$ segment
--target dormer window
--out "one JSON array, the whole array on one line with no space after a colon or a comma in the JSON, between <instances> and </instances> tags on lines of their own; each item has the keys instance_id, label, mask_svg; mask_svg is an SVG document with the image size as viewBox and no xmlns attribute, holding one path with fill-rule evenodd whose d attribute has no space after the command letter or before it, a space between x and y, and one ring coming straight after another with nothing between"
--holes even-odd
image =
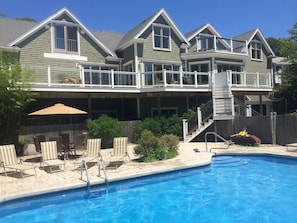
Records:
<instances>
[{"instance_id":1,"label":"dormer window","mask_svg":"<svg viewBox=\"0 0 297 223\"><path fill-rule=\"evenodd\" d=\"M209 35L198 35L200 36L196 38L197 50L198 51L203 51L210 50L214 49L214 37Z\"/></svg>"},{"instance_id":2,"label":"dormer window","mask_svg":"<svg viewBox=\"0 0 297 223\"><path fill-rule=\"evenodd\" d=\"M55 37L54 48L55 52L68 53L77 54L78 52L78 36L77 27L68 26L62 25L55 25L54 27L55 33Z\"/></svg>"},{"instance_id":3,"label":"dormer window","mask_svg":"<svg viewBox=\"0 0 297 223\"><path fill-rule=\"evenodd\" d=\"M262 60L262 43L257 41L253 41L255 42L251 42L251 58L255 60Z\"/></svg>"},{"instance_id":4,"label":"dormer window","mask_svg":"<svg viewBox=\"0 0 297 223\"><path fill-rule=\"evenodd\" d=\"M171 48L171 43L170 45L171 39L171 31L169 26L162 25L158 25L154 24L153 27L153 34L154 38L153 40L154 44L154 48L156 49L163 50L170 50Z\"/></svg>"}]
</instances>

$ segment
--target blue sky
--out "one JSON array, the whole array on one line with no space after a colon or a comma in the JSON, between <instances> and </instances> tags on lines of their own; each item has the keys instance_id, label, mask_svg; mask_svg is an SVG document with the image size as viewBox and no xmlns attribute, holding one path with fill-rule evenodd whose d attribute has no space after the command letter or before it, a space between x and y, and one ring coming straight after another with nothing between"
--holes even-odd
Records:
<instances>
[{"instance_id":1,"label":"blue sky","mask_svg":"<svg viewBox=\"0 0 297 223\"><path fill-rule=\"evenodd\" d=\"M281 1L277 0L214 0L210 1L188 0L177 1L171 0L105 0L87 0L83 1L77 0L0 0L0 14L4 15L9 18L17 18L30 17L40 22L63 7L67 7L83 24L91 30L105 30L125 33L151 15L163 7L170 17L180 30L184 34L204 24L209 23L224 37L229 38L243 33L252 29L259 28L265 37L286 38L289 36L287 30L292 29L293 25L297 22L297 0L285 0Z\"/></svg>"}]
</instances>

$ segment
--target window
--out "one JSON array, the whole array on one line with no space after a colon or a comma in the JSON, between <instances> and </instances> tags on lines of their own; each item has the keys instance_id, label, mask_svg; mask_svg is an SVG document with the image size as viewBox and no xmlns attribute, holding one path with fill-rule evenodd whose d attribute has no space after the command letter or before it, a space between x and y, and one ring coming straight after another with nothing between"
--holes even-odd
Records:
<instances>
[{"instance_id":1,"label":"window","mask_svg":"<svg viewBox=\"0 0 297 223\"><path fill-rule=\"evenodd\" d=\"M251 58L254 59L258 60L262 60L262 46L261 42L252 42L251 45Z\"/></svg>"},{"instance_id":2,"label":"window","mask_svg":"<svg viewBox=\"0 0 297 223\"><path fill-rule=\"evenodd\" d=\"M78 42L77 27L69 27L61 25L56 25L55 28L55 50L56 52L73 53L78 53Z\"/></svg>"},{"instance_id":3,"label":"window","mask_svg":"<svg viewBox=\"0 0 297 223\"><path fill-rule=\"evenodd\" d=\"M112 69L117 70L117 68L112 66L111 67L107 66L93 65L84 65L84 76L85 84L96 85L111 85L111 81L110 70Z\"/></svg>"},{"instance_id":4,"label":"window","mask_svg":"<svg viewBox=\"0 0 297 223\"><path fill-rule=\"evenodd\" d=\"M155 25L153 26L154 38L154 48L169 50L170 50L171 46L170 45L170 38L171 34L170 32L170 28L166 26L161 26Z\"/></svg>"},{"instance_id":5,"label":"window","mask_svg":"<svg viewBox=\"0 0 297 223\"><path fill-rule=\"evenodd\" d=\"M197 39L197 51L204 51L214 49L214 37L212 36L206 35L202 35L198 38Z\"/></svg>"}]
</instances>

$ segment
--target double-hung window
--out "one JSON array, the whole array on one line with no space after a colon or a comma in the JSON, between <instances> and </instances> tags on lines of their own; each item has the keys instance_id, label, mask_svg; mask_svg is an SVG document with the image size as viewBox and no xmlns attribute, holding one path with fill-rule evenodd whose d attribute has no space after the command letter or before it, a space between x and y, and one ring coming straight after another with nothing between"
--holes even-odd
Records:
<instances>
[{"instance_id":1,"label":"double-hung window","mask_svg":"<svg viewBox=\"0 0 297 223\"><path fill-rule=\"evenodd\" d=\"M261 42L253 41L255 42L251 42L251 58L257 60L262 60L262 44Z\"/></svg>"},{"instance_id":2,"label":"double-hung window","mask_svg":"<svg viewBox=\"0 0 297 223\"><path fill-rule=\"evenodd\" d=\"M171 43L170 45L171 39L171 31L169 26L162 25L158 25L154 24L153 27L154 44L154 48L157 49L166 50L170 50L171 48Z\"/></svg>"},{"instance_id":3,"label":"double-hung window","mask_svg":"<svg viewBox=\"0 0 297 223\"><path fill-rule=\"evenodd\" d=\"M54 48L56 52L59 52L77 54L78 52L78 36L77 27L68 26L62 25L56 25L54 26L55 34L55 48Z\"/></svg>"}]
</instances>

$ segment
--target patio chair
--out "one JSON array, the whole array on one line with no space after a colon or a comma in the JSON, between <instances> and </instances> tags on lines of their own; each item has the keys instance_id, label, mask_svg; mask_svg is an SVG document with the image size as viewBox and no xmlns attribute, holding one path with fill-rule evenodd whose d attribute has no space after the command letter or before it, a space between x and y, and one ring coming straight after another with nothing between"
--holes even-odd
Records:
<instances>
[{"instance_id":1,"label":"patio chair","mask_svg":"<svg viewBox=\"0 0 297 223\"><path fill-rule=\"evenodd\" d=\"M62 165L64 166L64 171L65 169L65 162L59 159L58 157L57 142L55 141L49 141L45 142L41 142L41 150L42 158L40 164L41 168L42 167L48 166L50 172L53 172L53 168L58 167L59 167ZM61 169L59 168L59 172Z\"/></svg>"},{"instance_id":2,"label":"patio chair","mask_svg":"<svg viewBox=\"0 0 297 223\"><path fill-rule=\"evenodd\" d=\"M70 134L68 133L61 133L60 135L62 139L62 145L64 149L64 152L68 153L67 154L67 155L72 154L72 155L76 155L76 150L73 143L70 142ZM65 158L69 158L68 156Z\"/></svg>"},{"instance_id":3,"label":"patio chair","mask_svg":"<svg viewBox=\"0 0 297 223\"><path fill-rule=\"evenodd\" d=\"M115 137L113 141L113 150L110 157L105 161L107 165L105 166L109 168L111 167L118 168L124 161L126 157L128 157L130 161L130 158L127 150L128 142L128 137Z\"/></svg>"},{"instance_id":4,"label":"patio chair","mask_svg":"<svg viewBox=\"0 0 297 223\"><path fill-rule=\"evenodd\" d=\"M75 164L81 164L83 160L86 164L89 163L94 163L99 161L97 160L101 157L102 159L101 153L100 155L101 145L101 138L95 138L93 139L87 139L87 142L86 153L83 154L82 157L77 160L76 160Z\"/></svg>"},{"instance_id":5,"label":"patio chair","mask_svg":"<svg viewBox=\"0 0 297 223\"><path fill-rule=\"evenodd\" d=\"M38 136L34 136L33 138L36 150L36 152L41 152L40 142L42 142L46 141L45 136L43 135L36 135Z\"/></svg>"},{"instance_id":6,"label":"patio chair","mask_svg":"<svg viewBox=\"0 0 297 223\"><path fill-rule=\"evenodd\" d=\"M57 150L58 154L58 158L62 158L64 155L64 159L65 161L68 157L68 152L66 151L64 146L62 142L62 138L61 136L58 136L54 137L49 137L49 141L56 141Z\"/></svg>"},{"instance_id":7,"label":"patio chair","mask_svg":"<svg viewBox=\"0 0 297 223\"><path fill-rule=\"evenodd\" d=\"M33 165L23 164L23 161L21 160L18 162L16 154L15 145L13 144L9 144L11 145L1 145L0 148L0 166L2 166L4 170L5 175L7 176L6 168L7 169L14 169L17 173L18 171L21 173L21 177L25 176L24 175L24 171L32 169L34 169L35 173L35 177L36 175L36 170L34 166Z\"/></svg>"},{"instance_id":8,"label":"patio chair","mask_svg":"<svg viewBox=\"0 0 297 223\"><path fill-rule=\"evenodd\" d=\"M85 149L86 145L84 138L86 137L82 134L78 134L80 135L76 135L74 138L74 146L75 150L80 150Z\"/></svg>"}]
</instances>

